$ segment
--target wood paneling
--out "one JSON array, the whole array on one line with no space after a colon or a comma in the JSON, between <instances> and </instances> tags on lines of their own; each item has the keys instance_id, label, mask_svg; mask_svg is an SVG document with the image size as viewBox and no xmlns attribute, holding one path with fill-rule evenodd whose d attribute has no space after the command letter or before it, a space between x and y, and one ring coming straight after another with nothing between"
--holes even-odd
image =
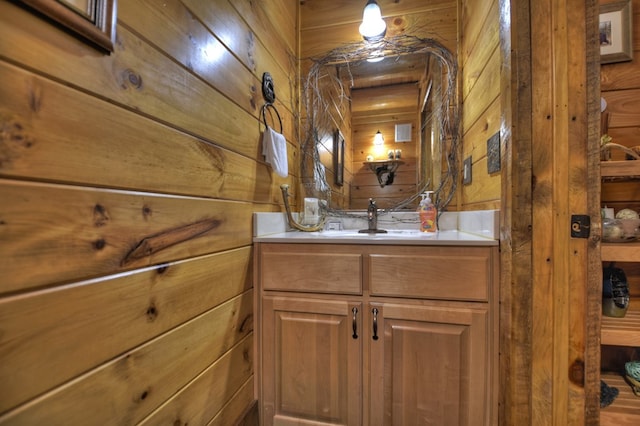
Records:
<instances>
[{"instance_id":1,"label":"wood paneling","mask_svg":"<svg viewBox=\"0 0 640 426\"><path fill-rule=\"evenodd\" d=\"M294 119L297 90L298 2L293 0L255 1L142 1L118 3L117 37L113 53L105 54L16 2L0 2L0 184L0 370L0 424L87 424L179 423L232 425L254 405L252 254L252 213L281 210L280 183L293 184L300 173ZM260 110L262 105L261 78L267 70L274 76L278 107L286 137L290 176L277 178L262 157Z\"/></svg>"},{"instance_id":2,"label":"wood paneling","mask_svg":"<svg viewBox=\"0 0 640 426\"><path fill-rule=\"evenodd\" d=\"M463 186L460 176L459 195L459 208L463 210L474 210L486 207L499 209L501 205L501 173L489 175L487 167L487 140L500 129L502 106L498 100L501 90L501 79L502 53L500 49L498 0L486 0L480 1L462 0L461 41L461 54L457 57L462 65L460 80L461 99L463 103L462 126L462 155L461 162L470 155L472 159L472 184Z\"/></svg>"},{"instance_id":3,"label":"wood paneling","mask_svg":"<svg viewBox=\"0 0 640 426\"><path fill-rule=\"evenodd\" d=\"M0 352L3 361L0 365L0 379L4 385L0 388L0 412L26 401L30 395L42 393L162 333L251 288L252 284L251 248L244 248L178 262L173 262L137 270L127 274L117 274L32 293L29 297L10 297L0 301L0 320L3 325L3 337L12 342L11 349Z\"/></svg>"},{"instance_id":4,"label":"wood paneling","mask_svg":"<svg viewBox=\"0 0 640 426\"><path fill-rule=\"evenodd\" d=\"M250 345L251 341L252 323L253 292L249 291L224 303L163 335L117 357L71 382L46 394L46 398L39 398L0 418L0 422L14 424L84 424L89 416L97 424L116 424L137 423L186 385L194 385L193 379L218 360L241 340ZM246 358L250 350L248 346L230 355L241 367L233 374L252 369L252 362ZM109 403L104 403L107 394ZM244 373L245 380L250 374Z\"/></svg>"}]
</instances>

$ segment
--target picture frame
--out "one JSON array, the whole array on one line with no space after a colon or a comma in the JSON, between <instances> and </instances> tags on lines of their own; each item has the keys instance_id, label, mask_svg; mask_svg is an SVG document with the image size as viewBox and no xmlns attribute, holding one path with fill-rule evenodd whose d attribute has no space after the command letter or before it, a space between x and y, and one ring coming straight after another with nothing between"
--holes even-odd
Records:
<instances>
[{"instance_id":1,"label":"picture frame","mask_svg":"<svg viewBox=\"0 0 640 426\"><path fill-rule=\"evenodd\" d=\"M344 171L345 141L344 137L339 129L337 129L334 134L334 154L333 158L334 162L334 183L339 186L342 186L344 183Z\"/></svg>"},{"instance_id":2,"label":"picture frame","mask_svg":"<svg viewBox=\"0 0 640 426\"><path fill-rule=\"evenodd\" d=\"M612 3L600 5L599 26L600 60L601 64L605 64L629 61L633 60L633 48L632 44L633 36L633 23L632 0L623 0Z\"/></svg>"},{"instance_id":3,"label":"picture frame","mask_svg":"<svg viewBox=\"0 0 640 426\"><path fill-rule=\"evenodd\" d=\"M114 49L117 7L117 0L19 0L24 4L51 19L64 27L68 30L95 46L112 53Z\"/></svg>"}]
</instances>

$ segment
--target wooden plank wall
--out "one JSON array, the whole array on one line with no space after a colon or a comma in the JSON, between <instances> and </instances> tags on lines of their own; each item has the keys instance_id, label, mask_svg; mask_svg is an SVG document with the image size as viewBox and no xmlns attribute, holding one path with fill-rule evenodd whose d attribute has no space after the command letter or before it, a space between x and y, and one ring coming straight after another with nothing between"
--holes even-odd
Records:
<instances>
[{"instance_id":1,"label":"wooden plank wall","mask_svg":"<svg viewBox=\"0 0 640 426\"><path fill-rule=\"evenodd\" d=\"M292 109L296 71L290 58L298 51L297 0L216 0L203 2L193 0L119 1L115 51L109 55L97 50L16 2L0 1L0 269L0 424L232 424L254 403L253 332L252 212L281 210L280 183L296 183L298 171ZM260 139L261 75L267 71L272 73L288 146L289 177L278 178L262 159Z\"/></svg>"},{"instance_id":2,"label":"wooden plank wall","mask_svg":"<svg viewBox=\"0 0 640 426\"><path fill-rule=\"evenodd\" d=\"M340 187L333 186L333 197L343 208L365 208L370 196L381 200L378 206L384 208L386 203L393 203L393 200L403 199L415 192L415 158L410 158L415 148L400 146L408 164L401 168L394 184L381 189L375 175L363 167L362 162L368 154L360 146L366 138L370 144L378 125L360 122L358 127L348 119L342 122L336 120L335 126L342 130L346 140L344 186ZM357 30L362 18L363 3L346 0L335 0L330 2L323 0L305 0L300 6L301 22L301 58L320 56L342 44L363 40ZM421 37L431 37L437 39L453 52L457 52L458 39L457 34L458 7L455 0L438 0L426 2L422 0L408 0L404 1L378 0L387 26L387 35L409 34ZM324 146L323 161L331 184L333 173L333 165L331 159L333 151L332 146ZM394 126L383 122L382 126L388 126L385 138L394 146L391 130ZM324 129L325 139L329 139L332 129ZM383 149L385 154L391 147L387 146Z\"/></svg>"},{"instance_id":3,"label":"wooden plank wall","mask_svg":"<svg viewBox=\"0 0 640 426\"><path fill-rule=\"evenodd\" d=\"M608 123L608 129L603 128L612 138L615 143L629 147L640 146L640 0L633 0L632 6L633 12L633 40L634 53L632 61L607 64L601 65L601 92L607 103ZM601 200L603 206L612 207L617 211L623 208L630 208L640 211L640 185L636 182L605 182L602 186ZM631 297L635 299L640 298L640 263L620 263L616 265L624 270L630 287ZM631 359L638 356L634 355L621 356L621 350L605 348L603 352L602 363L604 369L615 370L621 368L626 359ZM618 150L611 150L611 156L612 160L624 160L624 154ZM612 2L608 0L601 0L600 5Z\"/></svg>"},{"instance_id":4,"label":"wooden plank wall","mask_svg":"<svg viewBox=\"0 0 640 426\"><path fill-rule=\"evenodd\" d=\"M469 156L472 160L472 182L468 185L462 184L462 172L459 178L459 210L501 209L501 172L489 173L487 167L487 140L501 129L500 81L501 69L501 61L498 6L498 0L462 0L461 37L461 50L459 56L461 70L462 132L463 136L461 162Z\"/></svg>"},{"instance_id":5,"label":"wooden plank wall","mask_svg":"<svg viewBox=\"0 0 640 426\"><path fill-rule=\"evenodd\" d=\"M396 204L415 193L417 189L417 166L419 119L419 88L415 83L377 88L356 90L352 91L352 159L352 179L350 209L366 209L369 203L369 198L374 198L380 208ZM389 150L401 150L401 159L403 163L395 174L393 184L381 187L375 174L363 163L369 154L376 160L387 159ZM395 143L395 124L410 124L412 129L411 142ZM382 133L385 140L383 145L373 146L373 137L378 130Z\"/></svg>"},{"instance_id":6,"label":"wooden plank wall","mask_svg":"<svg viewBox=\"0 0 640 426\"><path fill-rule=\"evenodd\" d=\"M506 130L508 161L504 172L501 217L501 389L504 403L501 414L504 424L533 425L545 424L564 425L598 424L598 418L589 409L597 400L599 382L592 372L593 359L588 352L598 344L599 331L588 325L587 314L594 311L594 290L598 285L596 258L599 258L599 236L597 230L589 239L572 238L568 229L572 214L588 214L595 225L599 223L598 195L599 175L597 160L599 116L597 106L599 95L597 45L597 0L560 0L556 1L500 0L500 14L505 76L503 111L509 126ZM510 15L512 23L505 22Z\"/></svg>"}]
</instances>

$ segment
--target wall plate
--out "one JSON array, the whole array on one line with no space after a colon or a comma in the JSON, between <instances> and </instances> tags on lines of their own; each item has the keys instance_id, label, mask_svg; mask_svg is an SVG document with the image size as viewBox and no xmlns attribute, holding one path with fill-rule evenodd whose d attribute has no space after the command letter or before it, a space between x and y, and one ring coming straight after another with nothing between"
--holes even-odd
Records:
<instances>
[{"instance_id":1,"label":"wall plate","mask_svg":"<svg viewBox=\"0 0 640 426\"><path fill-rule=\"evenodd\" d=\"M499 131L493 135L487 140L487 165L488 173L490 174L498 172L501 168L500 149L500 136Z\"/></svg>"},{"instance_id":2,"label":"wall plate","mask_svg":"<svg viewBox=\"0 0 640 426\"><path fill-rule=\"evenodd\" d=\"M470 156L464 160L463 165L463 184L466 185L471 184L472 180L472 157Z\"/></svg>"}]
</instances>

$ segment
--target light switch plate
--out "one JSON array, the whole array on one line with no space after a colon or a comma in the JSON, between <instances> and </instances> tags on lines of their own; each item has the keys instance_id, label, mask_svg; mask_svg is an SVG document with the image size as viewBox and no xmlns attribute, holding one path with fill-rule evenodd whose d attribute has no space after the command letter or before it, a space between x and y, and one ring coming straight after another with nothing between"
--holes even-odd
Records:
<instances>
[{"instance_id":1,"label":"light switch plate","mask_svg":"<svg viewBox=\"0 0 640 426\"><path fill-rule=\"evenodd\" d=\"M493 135L487 140L487 165L488 173L490 174L498 172L501 168L500 149L500 136L499 131Z\"/></svg>"},{"instance_id":2,"label":"light switch plate","mask_svg":"<svg viewBox=\"0 0 640 426\"><path fill-rule=\"evenodd\" d=\"M466 185L471 184L472 180L472 157L470 156L464 160L463 167L463 184Z\"/></svg>"}]
</instances>

